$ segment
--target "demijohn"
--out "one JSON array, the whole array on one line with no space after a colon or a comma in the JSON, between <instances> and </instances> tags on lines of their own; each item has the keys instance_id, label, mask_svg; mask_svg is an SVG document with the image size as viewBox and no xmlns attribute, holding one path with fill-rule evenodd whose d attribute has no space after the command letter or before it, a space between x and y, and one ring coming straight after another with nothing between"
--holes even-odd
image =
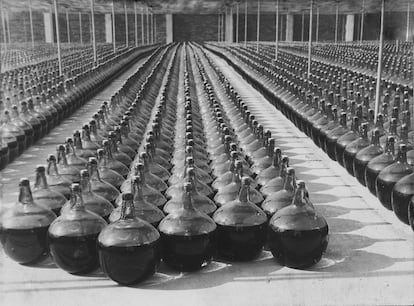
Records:
<instances>
[{"instance_id":1,"label":"demijohn","mask_svg":"<svg viewBox=\"0 0 414 306\"><path fill-rule=\"evenodd\" d=\"M163 250L163 261L169 266L180 271L192 271L200 269L210 263L216 251L216 225L212 219L205 214L195 209L192 194L193 185L187 181L184 186L183 204L181 208L172 212L163 219L158 228L161 235Z\"/></svg>"},{"instance_id":2,"label":"demijohn","mask_svg":"<svg viewBox=\"0 0 414 306\"><path fill-rule=\"evenodd\" d=\"M414 173L407 175L402 178L394 185L391 196L391 200L392 208L397 217L404 223L409 224L409 219L408 215L409 209L409 205L411 200L414 195Z\"/></svg>"},{"instance_id":3,"label":"demijohn","mask_svg":"<svg viewBox=\"0 0 414 306\"><path fill-rule=\"evenodd\" d=\"M123 193L122 198L120 219L112 223L102 230L98 238L98 249L100 264L105 274L114 281L122 285L132 285L145 280L154 274L160 262L160 235L156 229L150 224L143 220L135 216L135 211L133 203L133 195L130 193Z\"/></svg>"},{"instance_id":4,"label":"demijohn","mask_svg":"<svg viewBox=\"0 0 414 306\"><path fill-rule=\"evenodd\" d=\"M61 207L65 204L67 200L65 196L60 193L49 188L45 173L45 166L36 166L36 177L34 187L32 193L34 201L38 204L52 210L58 217L60 214Z\"/></svg>"},{"instance_id":5,"label":"demijohn","mask_svg":"<svg viewBox=\"0 0 414 306\"><path fill-rule=\"evenodd\" d=\"M29 180L24 178L19 182L19 192L18 201L9 209L4 212L1 216L0 222L1 236L1 244L6 255L15 261L22 264L29 264L38 262L46 258L49 254L49 247L47 241L47 232L50 225L57 216L50 210L37 204L33 199Z\"/></svg>"},{"instance_id":6,"label":"demijohn","mask_svg":"<svg viewBox=\"0 0 414 306\"><path fill-rule=\"evenodd\" d=\"M380 201L383 205L385 207L392 210L391 199L391 194L395 184L401 179L405 176L410 174L413 172L412 165L408 164L406 155L407 151L407 146L404 144L400 144L398 152L395 162L381 170L381 171L376 179L376 188L377 196ZM401 217L400 213L398 216Z\"/></svg>"},{"instance_id":7,"label":"demijohn","mask_svg":"<svg viewBox=\"0 0 414 306\"><path fill-rule=\"evenodd\" d=\"M77 274L84 274L93 271L99 267L97 248L97 239L100 232L107 224L103 218L96 214L86 209L84 205L80 185L78 184L72 184L72 196L70 200L70 206L65 213L53 221L48 230L48 240L52 257L56 265L67 272Z\"/></svg>"},{"instance_id":8,"label":"demijohn","mask_svg":"<svg viewBox=\"0 0 414 306\"><path fill-rule=\"evenodd\" d=\"M227 203L219 208L214 214L213 218L217 225L218 245L218 251L221 256L227 259L239 261L253 260L260 254L266 241L267 227L267 216L259 207L250 201L250 177L243 177L241 187L237 199Z\"/></svg>"},{"instance_id":9,"label":"demijohn","mask_svg":"<svg viewBox=\"0 0 414 306\"><path fill-rule=\"evenodd\" d=\"M269 222L268 245L275 259L283 265L293 268L306 268L318 263L328 246L328 225L325 219L316 212L309 200L304 181L297 181L298 186L291 205L284 207L275 213Z\"/></svg>"},{"instance_id":10,"label":"demijohn","mask_svg":"<svg viewBox=\"0 0 414 306\"><path fill-rule=\"evenodd\" d=\"M353 164L353 171L356 178L362 185L366 186L365 177L365 170L367 165L370 160L377 156L382 154L384 151L379 141L380 134L380 130L376 128L372 134L371 140L371 144L357 152L354 159Z\"/></svg>"},{"instance_id":11,"label":"demijohn","mask_svg":"<svg viewBox=\"0 0 414 306\"><path fill-rule=\"evenodd\" d=\"M149 223L155 227L157 227L163 218L165 217L163 212L156 206L146 200L143 195L142 186L142 180L140 176L132 176L132 185L133 203L135 210L135 215L139 218ZM118 206L110 215L109 220L112 223L119 220L121 214L122 206Z\"/></svg>"}]
</instances>

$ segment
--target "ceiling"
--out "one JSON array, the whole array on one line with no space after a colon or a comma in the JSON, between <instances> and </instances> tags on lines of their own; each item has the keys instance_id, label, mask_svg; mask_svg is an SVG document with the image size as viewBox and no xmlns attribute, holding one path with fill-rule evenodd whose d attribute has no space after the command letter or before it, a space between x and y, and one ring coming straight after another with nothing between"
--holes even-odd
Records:
<instances>
[{"instance_id":1,"label":"ceiling","mask_svg":"<svg viewBox=\"0 0 414 306\"><path fill-rule=\"evenodd\" d=\"M180 14L178 13L191 14L217 14L219 11L224 12L226 8L236 11L237 3L239 3L239 12L244 12L245 4L247 1L248 13L256 13L258 9L258 0L150 0L94 0L94 10L98 13L111 12L112 8L112 3L114 1L115 11L124 11L124 4L126 3L127 9L133 13L135 2L139 14L142 8L150 7L153 12L161 14L167 13ZM364 2L365 12L379 12L381 8L381 0L313 0L314 6L319 8L321 14L334 14L337 6L340 13L360 13ZM27 11L30 4L30 2L33 10L49 11L53 4L53 0L0 0L3 10L10 11ZM289 13L300 13L305 11L309 11L310 0L279 0L279 10L281 14ZM85 11L90 11L90 0L57 0L59 10L63 11L68 10L72 12ZM414 0L386 0L385 6L386 12L395 11L399 11L406 12L410 2L411 11L414 11ZM268 13L274 13L276 0L260 0L260 11L265 14Z\"/></svg>"}]
</instances>

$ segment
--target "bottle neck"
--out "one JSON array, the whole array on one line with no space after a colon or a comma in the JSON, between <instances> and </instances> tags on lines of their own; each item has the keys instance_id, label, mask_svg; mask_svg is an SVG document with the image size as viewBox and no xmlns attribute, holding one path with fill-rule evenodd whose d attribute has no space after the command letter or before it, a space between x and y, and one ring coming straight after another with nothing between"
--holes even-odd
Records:
<instances>
[{"instance_id":1,"label":"bottle neck","mask_svg":"<svg viewBox=\"0 0 414 306\"><path fill-rule=\"evenodd\" d=\"M90 132L84 129L82 131L82 137L81 137L82 139L87 141L91 141L90 136Z\"/></svg>"},{"instance_id":2,"label":"bottle neck","mask_svg":"<svg viewBox=\"0 0 414 306\"><path fill-rule=\"evenodd\" d=\"M85 209L84 204L83 198L81 192L75 191L77 192L72 192L72 194L70 202L70 206L72 210L83 210Z\"/></svg>"},{"instance_id":3,"label":"bottle neck","mask_svg":"<svg viewBox=\"0 0 414 306\"><path fill-rule=\"evenodd\" d=\"M121 208L120 219L123 220L134 219L135 217L135 209L133 204L133 200L123 200Z\"/></svg>"},{"instance_id":4,"label":"bottle neck","mask_svg":"<svg viewBox=\"0 0 414 306\"><path fill-rule=\"evenodd\" d=\"M282 163L279 174L280 177L284 178L286 176L287 168L288 167L287 163Z\"/></svg>"},{"instance_id":5,"label":"bottle neck","mask_svg":"<svg viewBox=\"0 0 414 306\"><path fill-rule=\"evenodd\" d=\"M100 177L99 171L96 165L90 165L89 168L90 176L91 180L92 178L96 179L100 181L101 180Z\"/></svg>"},{"instance_id":6,"label":"bottle neck","mask_svg":"<svg viewBox=\"0 0 414 306\"><path fill-rule=\"evenodd\" d=\"M250 201L250 189L249 185L243 185L240 190L239 195L239 201L245 203Z\"/></svg>"},{"instance_id":7,"label":"bottle neck","mask_svg":"<svg viewBox=\"0 0 414 306\"><path fill-rule=\"evenodd\" d=\"M285 176L284 189L288 191L293 191L295 188L296 182L295 184L295 179L294 175L287 175Z\"/></svg>"},{"instance_id":8,"label":"bottle neck","mask_svg":"<svg viewBox=\"0 0 414 306\"><path fill-rule=\"evenodd\" d=\"M190 190L186 190L184 196L183 202L183 206L184 210L194 210L193 200L193 196Z\"/></svg>"},{"instance_id":9,"label":"bottle neck","mask_svg":"<svg viewBox=\"0 0 414 306\"><path fill-rule=\"evenodd\" d=\"M279 153L275 153L274 155L273 162L273 166L275 167L279 167L280 163L280 155Z\"/></svg>"},{"instance_id":10,"label":"bottle neck","mask_svg":"<svg viewBox=\"0 0 414 306\"><path fill-rule=\"evenodd\" d=\"M74 139L74 143L73 144L76 149L83 149L81 137L79 135L75 135L73 141Z\"/></svg>"},{"instance_id":11,"label":"bottle neck","mask_svg":"<svg viewBox=\"0 0 414 306\"><path fill-rule=\"evenodd\" d=\"M133 184L133 190L134 198L134 202L142 202L144 200L143 195L142 187L142 183L140 182L135 181Z\"/></svg>"},{"instance_id":12,"label":"bottle neck","mask_svg":"<svg viewBox=\"0 0 414 306\"><path fill-rule=\"evenodd\" d=\"M48 186L45 173L43 173L37 172L36 175L35 183L35 187L41 189L47 189L48 187Z\"/></svg>"},{"instance_id":13,"label":"bottle neck","mask_svg":"<svg viewBox=\"0 0 414 306\"><path fill-rule=\"evenodd\" d=\"M47 175L59 175L57 165L55 161L49 161L48 163L47 170L46 168Z\"/></svg>"},{"instance_id":14,"label":"bottle neck","mask_svg":"<svg viewBox=\"0 0 414 306\"><path fill-rule=\"evenodd\" d=\"M296 189L295 194L293 200L293 204L297 206L298 207L304 207L306 204L306 199L305 201L306 194L306 190L301 186Z\"/></svg>"},{"instance_id":15,"label":"bottle neck","mask_svg":"<svg viewBox=\"0 0 414 306\"><path fill-rule=\"evenodd\" d=\"M90 193L92 191L90 183L89 177L83 177L80 182L82 193Z\"/></svg>"},{"instance_id":16,"label":"bottle neck","mask_svg":"<svg viewBox=\"0 0 414 306\"><path fill-rule=\"evenodd\" d=\"M68 166L68 164L66 154L64 150L59 150L58 155L58 164L62 164L64 166Z\"/></svg>"},{"instance_id":17,"label":"bottle neck","mask_svg":"<svg viewBox=\"0 0 414 306\"><path fill-rule=\"evenodd\" d=\"M106 159L112 161L113 159L112 151L110 147L110 144L109 144L105 146L104 150L105 154L104 154Z\"/></svg>"},{"instance_id":18,"label":"bottle neck","mask_svg":"<svg viewBox=\"0 0 414 306\"><path fill-rule=\"evenodd\" d=\"M31 204L33 203L33 199L31 190L29 186L21 186L20 189L19 198L19 202L25 204Z\"/></svg>"}]
</instances>

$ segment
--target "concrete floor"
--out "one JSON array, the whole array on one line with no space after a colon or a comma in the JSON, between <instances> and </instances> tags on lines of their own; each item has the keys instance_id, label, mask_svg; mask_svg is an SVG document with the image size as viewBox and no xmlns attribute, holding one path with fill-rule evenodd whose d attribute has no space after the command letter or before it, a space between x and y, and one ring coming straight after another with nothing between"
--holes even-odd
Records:
<instances>
[{"instance_id":1,"label":"concrete floor","mask_svg":"<svg viewBox=\"0 0 414 306\"><path fill-rule=\"evenodd\" d=\"M409 227L400 223L392 213L383 208L377 200L339 165L328 158L307 136L302 133L220 58L212 56L236 89L262 124L278 137L278 143L283 146L283 152L289 155L298 177L306 181L310 194L310 198L320 213L326 217L330 228L330 241L327 252L317 265L306 271L282 267L274 261L270 252L264 251L258 259L249 263L214 262L199 272L193 273L178 273L162 264L154 277L137 287L122 287L109 280L99 271L87 276L73 276L57 268L50 260L34 267L18 265L0 253L0 305L122 305L126 304L157 305L354 305L414 305L414 236ZM22 156L3 172L3 176L22 174L26 168L19 163L33 163L33 156ZM43 163L45 156L53 149L48 148L41 157L39 163ZM72 126L68 125L56 133L66 130L72 132ZM5 194L4 199L9 199L11 190ZM30 149L28 155L39 155ZM15 186L13 181L6 188ZM108 87L107 95L112 93Z\"/></svg>"}]
</instances>

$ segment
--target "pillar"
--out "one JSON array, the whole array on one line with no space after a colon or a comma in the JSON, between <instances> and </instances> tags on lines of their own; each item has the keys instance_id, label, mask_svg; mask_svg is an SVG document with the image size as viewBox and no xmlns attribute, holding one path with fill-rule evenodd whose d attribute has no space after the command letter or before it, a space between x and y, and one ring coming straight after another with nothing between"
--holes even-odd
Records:
<instances>
[{"instance_id":1,"label":"pillar","mask_svg":"<svg viewBox=\"0 0 414 306\"><path fill-rule=\"evenodd\" d=\"M106 13L108 14L105 14L105 42L107 43L111 43L113 42L112 27L112 18L110 13Z\"/></svg>"},{"instance_id":2,"label":"pillar","mask_svg":"<svg viewBox=\"0 0 414 306\"><path fill-rule=\"evenodd\" d=\"M166 14L166 43L172 43L173 41L173 18L172 14Z\"/></svg>"},{"instance_id":3,"label":"pillar","mask_svg":"<svg viewBox=\"0 0 414 306\"><path fill-rule=\"evenodd\" d=\"M294 16L292 14L288 14L287 16L286 14L286 41L291 42L289 41L293 41L293 34Z\"/></svg>"},{"instance_id":4,"label":"pillar","mask_svg":"<svg viewBox=\"0 0 414 306\"><path fill-rule=\"evenodd\" d=\"M353 14L350 14L346 15L345 34L345 41L353 41L354 39L354 33L355 19L355 15Z\"/></svg>"},{"instance_id":5,"label":"pillar","mask_svg":"<svg viewBox=\"0 0 414 306\"><path fill-rule=\"evenodd\" d=\"M226 11L225 20L226 24L225 25L225 41L228 43L233 43L233 15L232 8L230 8L230 9Z\"/></svg>"},{"instance_id":6,"label":"pillar","mask_svg":"<svg viewBox=\"0 0 414 306\"><path fill-rule=\"evenodd\" d=\"M51 13L49 12L44 12L43 15L44 24L45 36L45 42L48 43L53 43L54 41L53 21L53 17Z\"/></svg>"}]
</instances>

